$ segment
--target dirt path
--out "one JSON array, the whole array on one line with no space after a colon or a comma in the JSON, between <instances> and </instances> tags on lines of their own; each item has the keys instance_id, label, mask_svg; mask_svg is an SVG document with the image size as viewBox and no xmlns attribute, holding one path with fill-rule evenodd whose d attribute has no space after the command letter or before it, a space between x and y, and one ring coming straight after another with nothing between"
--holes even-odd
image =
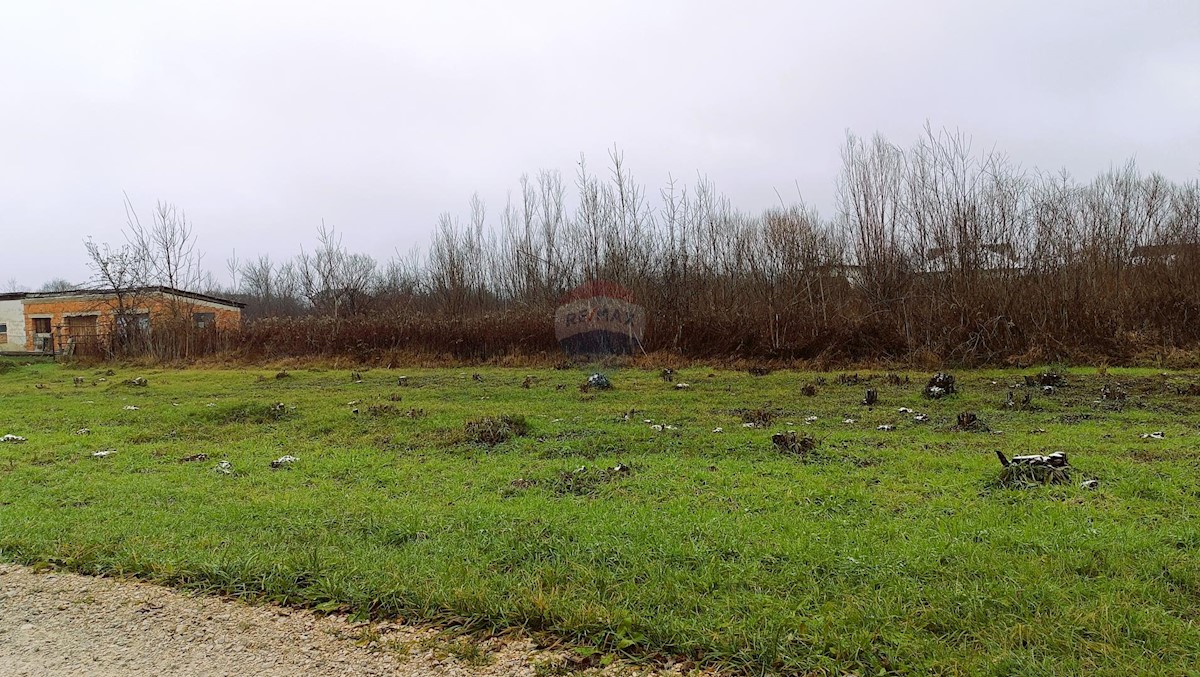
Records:
<instances>
[{"instance_id":1,"label":"dirt path","mask_svg":"<svg viewBox=\"0 0 1200 677\"><path fill-rule=\"evenodd\" d=\"M36 573L26 567L0 563L0 675L91 675L99 677L137 675L170 677L190 675L415 675L510 676L558 673L565 660L564 654L535 650L529 640L448 640L434 628L391 624L352 624L343 618L318 616L306 611L270 606L256 606L212 597L194 596L149 584L60 573ZM604 674L645 674L625 666L606 669Z\"/></svg>"}]
</instances>

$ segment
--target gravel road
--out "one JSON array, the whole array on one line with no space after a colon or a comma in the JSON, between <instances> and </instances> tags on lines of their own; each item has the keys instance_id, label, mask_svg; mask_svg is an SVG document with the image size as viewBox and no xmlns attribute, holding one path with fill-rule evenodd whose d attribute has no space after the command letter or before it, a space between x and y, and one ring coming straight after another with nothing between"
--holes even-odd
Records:
<instances>
[{"instance_id":1,"label":"gravel road","mask_svg":"<svg viewBox=\"0 0 1200 677\"><path fill-rule=\"evenodd\" d=\"M26 567L0 563L0 676L89 675L98 677L148 675L167 677L201 675L378 675L533 676L543 664L542 674L557 674L566 654L536 650L527 639L454 640L432 627L386 623L354 624L344 618L267 605L258 606L209 596L196 596L149 584L64 573L37 573ZM603 670L604 675L647 674L645 670L619 665Z\"/></svg>"}]
</instances>

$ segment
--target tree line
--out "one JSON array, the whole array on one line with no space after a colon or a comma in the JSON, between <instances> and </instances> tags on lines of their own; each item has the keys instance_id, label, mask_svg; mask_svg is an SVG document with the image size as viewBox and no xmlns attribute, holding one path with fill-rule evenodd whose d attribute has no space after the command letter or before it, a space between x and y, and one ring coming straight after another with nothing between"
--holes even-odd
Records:
<instances>
[{"instance_id":1,"label":"tree line","mask_svg":"<svg viewBox=\"0 0 1200 677\"><path fill-rule=\"evenodd\" d=\"M464 215L441 215L427 249L383 261L345 248L336 229L321 224L314 244L288 259L231 257L226 266L232 283L218 284L202 272L193 229L181 210L161 203L146 227L129 208L125 245L114 247L88 242L95 283L111 288L147 280L245 301L247 328L221 345L250 357L349 354L368 359L392 352L427 352L475 359L554 350L553 311L570 289L594 279L623 285L647 311L644 349L707 358L863 360L929 358L961 363L1062 359L1129 360L1197 346L1200 328L1200 182L1173 182L1128 163L1081 182L1068 174L1027 171L996 151L976 152L965 135L930 129L911 147L849 135L843 148L834 212L826 217L799 199L755 214L739 210L706 179L687 184L672 180L653 193L636 181L621 154L613 150L602 172L581 161L573 178L550 170L522 177L516 195L494 212L473 196Z\"/></svg>"}]
</instances>

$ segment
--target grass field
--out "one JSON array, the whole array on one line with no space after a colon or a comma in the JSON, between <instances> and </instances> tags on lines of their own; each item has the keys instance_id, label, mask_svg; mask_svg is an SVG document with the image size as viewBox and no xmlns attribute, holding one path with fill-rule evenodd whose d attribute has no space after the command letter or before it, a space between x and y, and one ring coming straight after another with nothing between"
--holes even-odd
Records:
<instances>
[{"instance_id":1,"label":"grass field","mask_svg":"<svg viewBox=\"0 0 1200 677\"><path fill-rule=\"evenodd\" d=\"M962 394L935 401L921 398L926 373L908 372L912 382L839 384L836 374L777 372L765 376L689 367L676 376L691 387L677 390L652 371L614 370L612 391L581 393L585 370L369 370L355 383L348 370L215 370L85 369L0 362L0 433L24 436L28 442L0 444L0 558L103 574L132 575L187 588L370 614L547 631L583 647L638 656L677 655L742 671L884 674L1185 674L1196 669L1200 634L1199 396L1179 392L1198 375L1144 370L1070 370L1066 387L1033 397L1031 411L1004 407L1009 388L1036 371L957 372ZM1010 455L1065 450L1076 472L1070 484L1022 489L995 488L997 448ZM803 458L774 448L771 435L789 429L812 436L817 447ZM974 410L992 432L957 432L955 416ZM1128 391L1125 400L1099 400L1104 382ZM478 418L516 416L506 425L467 425ZM867 385L880 391L876 407L860 405ZM270 462L289 453L299 460L275 470ZM801 391L824 377L814 397ZM900 406L930 416L922 424ZM141 375L145 387L122 383Z\"/></svg>"}]
</instances>

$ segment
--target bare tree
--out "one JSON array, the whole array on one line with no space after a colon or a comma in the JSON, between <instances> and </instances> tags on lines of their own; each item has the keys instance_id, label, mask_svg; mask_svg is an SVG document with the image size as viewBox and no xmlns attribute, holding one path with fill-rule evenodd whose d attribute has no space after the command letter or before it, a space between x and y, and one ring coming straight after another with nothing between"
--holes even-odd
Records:
<instances>
[{"instance_id":1,"label":"bare tree","mask_svg":"<svg viewBox=\"0 0 1200 677\"><path fill-rule=\"evenodd\" d=\"M107 243L98 243L90 238L84 242L93 274L91 283L105 293L102 304L108 306L113 320L111 341L113 348L127 349L144 337L144 332L139 319L139 300L145 289L145 265L140 255L129 244L113 247Z\"/></svg>"},{"instance_id":2,"label":"bare tree","mask_svg":"<svg viewBox=\"0 0 1200 677\"><path fill-rule=\"evenodd\" d=\"M372 257L346 251L335 228L326 226L323 221L318 231L318 246L311 254L302 251L296 261L295 271L301 293L314 309L335 319L365 310L370 300L370 292L375 285L377 263Z\"/></svg>"},{"instance_id":3,"label":"bare tree","mask_svg":"<svg viewBox=\"0 0 1200 677\"><path fill-rule=\"evenodd\" d=\"M201 288L205 282L195 232L184 211L172 204L161 201L157 203L149 225L144 225L126 195L125 204L127 221L124 233L128 244L137 259L143 284L161 286L179 290L195 291ZM172 322L189 322L196 304L187 297L171 295L166 298L165 306Z\"/></svg>"},{"instance_id":4,"label":"bare tree","mask_svg":"<svg viewBox=\"0 0 1200 677\"><path fill-rule=\"evenodd\" d=\"M239 287L238 277L241 271L241 263L238 257L235 248L226 262L226 271L229 275L231 288L235 290Z\"/></svg>"},{"instance_id":5,"label":"bare tree","mask_svg":"<svg viewBox=\"0 0 1200 677\"><path fill-rule=\"evenodd\" d=\"M872 304L879 307L894 303L903 295L904 274L908 263L904 248L902 216L904 205L902 187L904 161L902 151L878 135L869 144L850 134L843 152L843 173L838 185L839 206L843 223L846 228L861 278L862 289Z\"/></svg>"},{"instance_id":6,"label":"bare tree","mask_svg":"<svg viewBox=\"0 0 1200 677\"><path fill-rule=\"evenodd\" d=\"M63 292L77 289L81 286L62 278L54 278L43 284L38 290L42 292Z\"/></svg>"}]
</instances>

